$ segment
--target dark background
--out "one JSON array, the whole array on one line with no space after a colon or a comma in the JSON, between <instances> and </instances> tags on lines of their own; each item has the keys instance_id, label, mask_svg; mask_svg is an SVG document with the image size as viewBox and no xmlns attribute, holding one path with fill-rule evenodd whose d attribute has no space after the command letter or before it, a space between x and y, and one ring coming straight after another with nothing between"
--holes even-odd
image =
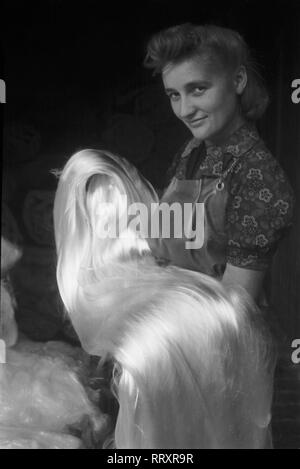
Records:
<instances>
[{"instance_id":1,"label":"dark background","mask_svg":"<svg viewBox=\"0 0 300 469\"><path fill-rule=\"evenodd\" d=\"M254 52L271 95L271 103L258 127L267 144L286 171L299 201L300 181L300 106L291 102L291 82L300 76L300 0L274 1L250 0L210 2L185 0L147 0L134 4L128 1L86 1L78 3L60 0L44 0L40 2L15 0L7 2L2 11L2 47L3 69L0 78L5 79L7 88L7 104L1 106L4 117L3 167L4 165L2 233L23 246L24 253L13 279L19 306L17 318L21 330L35 340L48 340L59 337L72 339L72 333L63 315L55 284L55 256L52 221L52 206L56 180L50 173L50 169L62 166L72 153L84 147L107 148L129 158L157 188L164 185L164 174L176 150L189 135L187 129L173 116L158 77L154 78L142 65L147 39L161 28L184 22L211 23L236 29L242 34ZM277 319L281 333L280 363L275 397L276 409L274 416L275 441L278 447L300 447L299 367L291 363L291 340L300 337L299 287L300 283L300 217L297 203L294 227L277 252L266 283L273 314Z\"/></svg>"},{"instance_id":2,"label":"dark background","mask_svg":"<svg viewBox=\"0 0 300 469\"><path fill-rule=\"evenodd\" d=\"M240 30L254 52L271 93L272 102L260 126L271 149L279 157L280 106L285 105L290 101L290 84L296 73L296 58L299 53L299 1L272 2L248 0L214 2L157 0L140 1L135 6L133 2L99 1L70 2L66 0L45 0L41 2L14 0L6 3L2 24L3 30L4 75L7 85L6 121L32 124L40 134L42 152L68 155L78 148L103 142L111 144L118 139L103 134L111 125L112 116L128 114L138 119L114 124L124 128L138 126L137 120L148 128L149 134L144 128L144 146L139 140L135 131L129 136L119 130L120 149L133 159L144 160L152 154L151 163L144 164L144 172L156 186L162 186L161 172L154 167L164 170L178 145L188 135L188 131L172 115L167 100L161 91L160 79L152 77L150 71L143 68L142 64L147 40L153 32L170 25L187 21L198 22L210 22ZM287 162L283 162L295 184L295 172L290 170Z\"/></svg>"}]
</instances>

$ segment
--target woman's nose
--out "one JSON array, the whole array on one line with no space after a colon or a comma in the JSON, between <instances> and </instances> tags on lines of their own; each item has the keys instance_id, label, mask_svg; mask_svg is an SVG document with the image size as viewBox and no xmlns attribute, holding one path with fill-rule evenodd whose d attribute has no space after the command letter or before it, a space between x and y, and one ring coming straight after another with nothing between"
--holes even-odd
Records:
<instances>
[{"instance_id":1,"label":"woman's nose","mask_svg":"<svg viewBox=\"0 0 300 469\"><path fill-rule=\"evenodd\" d=\"M181 100L180 105L179 114L181 118L185 119L193 115L195 111L195 108L193 102L188 98L183 97Z\"/></svg>"}]
</instances>

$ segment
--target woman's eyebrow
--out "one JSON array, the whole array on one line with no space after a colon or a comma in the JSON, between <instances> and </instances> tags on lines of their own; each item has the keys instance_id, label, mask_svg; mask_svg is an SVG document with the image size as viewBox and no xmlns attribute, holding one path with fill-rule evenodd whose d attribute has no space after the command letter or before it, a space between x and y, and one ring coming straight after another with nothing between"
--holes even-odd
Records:
<instances>
[{"instance_id":1,"label":"woman's eyebrow","mask_svg":"<svg viewBox=\"0 0 300 469\"><path fill-rule=\"evenodd\" d=\"M210 81L206 80L194 80L190 82L184 84L184 87L185 91L189 91L194 88L198 86L204 87L205 86L210 86ZM165 88L165 92L168 93L173 92L177 92L179 91L173 88Z\"/></svg>"},{"instance_id":2,"label":"woman's eyebrow","mask_svg":"<svg viewBox=\"0 0 300 469\"><path fill-rule=\"evenodd\" d=\"M172 88L164 88L164 90L166 93L173 92L177 92L177 90Z\"/></svg>"},{"instance_id":3,"label":"woman's eyebrow","mask_svg":"<svg viewBox=\"0 0 300 469\"><path fill-rule=\"evenodd\" d=\"M196 80L189 82L184 85L184 88L188 91L193 88L202 86L200 87L209 86L210 84L211 83L207 80Z\"/></svg>"}]
</instances>

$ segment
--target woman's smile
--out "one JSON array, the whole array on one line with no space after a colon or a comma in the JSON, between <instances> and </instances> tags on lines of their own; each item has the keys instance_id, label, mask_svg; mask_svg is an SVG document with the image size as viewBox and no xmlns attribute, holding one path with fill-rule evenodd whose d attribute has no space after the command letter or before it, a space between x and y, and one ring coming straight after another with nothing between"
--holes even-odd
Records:
<instances>
[{"instance_id":1,"label":"woman's smile","mask_svg":"<svg viewBox=\"0 0 300 469\"><path fill-rule=\"evenodd\" d=\"M190 127L195 128L202 126L207 118L207 116L204 117L195 119L189 121L185 121L186 125Z\"/></svg>"}]
</instances>

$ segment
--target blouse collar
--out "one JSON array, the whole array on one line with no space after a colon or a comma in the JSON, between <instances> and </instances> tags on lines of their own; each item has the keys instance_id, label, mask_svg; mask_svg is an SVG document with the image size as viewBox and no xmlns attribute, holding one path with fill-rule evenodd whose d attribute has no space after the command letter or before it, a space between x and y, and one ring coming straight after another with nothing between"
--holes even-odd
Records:
<instances>
[{"instance_id":1,"label":"blouse collar","mask_svg":"<svg viewBox=\"0 0 300 469\"><path fill-rule=\"evenodd\" d=\"M199 168L203 174L221 175L223 168L224 156L228 154L229 159L240 157L250 150L259 140L260 138L254 124L247 123L239 127L235 132L231 134L225 145L221 146L211 145L207 145L206 150L206 156ZM181 156L182 158L186 158L195 148L199 147L202 142L200 139L193 138L188 144Z\"/></svg>"}]
</instances>

